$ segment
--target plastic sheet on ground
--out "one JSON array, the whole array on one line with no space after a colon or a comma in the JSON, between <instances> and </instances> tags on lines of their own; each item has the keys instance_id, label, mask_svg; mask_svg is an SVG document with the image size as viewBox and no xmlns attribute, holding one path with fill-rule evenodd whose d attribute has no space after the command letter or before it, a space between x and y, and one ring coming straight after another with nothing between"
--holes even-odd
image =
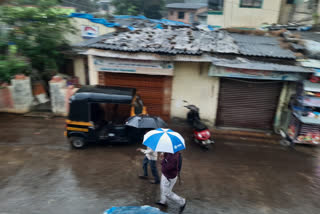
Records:
<instances>
[{"instance_id":1,"label":"plastic sheet on ground","mask_svg":"<svg viewBox=\"0 0 320 214\"><path fill-rule=\"evenodd\" d=\"M103 214L168 214L161 211L157 208L152 207L148 206L124 206L122 207L113 207L105 211Z\"/></svg>"}]
</instances>

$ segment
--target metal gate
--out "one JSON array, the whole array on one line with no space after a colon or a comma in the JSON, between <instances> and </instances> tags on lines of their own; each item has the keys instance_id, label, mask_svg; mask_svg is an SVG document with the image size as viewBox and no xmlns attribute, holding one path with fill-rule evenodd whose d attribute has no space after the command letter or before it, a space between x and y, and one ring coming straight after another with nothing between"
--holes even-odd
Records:
<instances>
[{"instance_id":1,"label":"metal gate","mask_svg":"<svg viewBox=\"0 0 320 214\"><path fill-rule=\"evenodd\" d=\"M171 91L172 85L172 77L168 76L149 75L135 74L124 74L104 72L99 72L99 82L106 85L113 86L132 87L137 89L137 93L140 95L143 100L149 114L152 115L156 115L161 117L165 120L169 120L170 118Z\"/></svg>"},{"instance_id":2,"label":"metal gate","mask_svg":"<svg viewBox=\"0 0 320 214\"><path fill-rule=\"evenodd\" d=\"M282 87L282 83L273 81L251 80L229 79L221 78L220 87L217 119L216 125L220 127L230 127L251 129L272 130L275 115Z\"/></svg>"}]
</instances>

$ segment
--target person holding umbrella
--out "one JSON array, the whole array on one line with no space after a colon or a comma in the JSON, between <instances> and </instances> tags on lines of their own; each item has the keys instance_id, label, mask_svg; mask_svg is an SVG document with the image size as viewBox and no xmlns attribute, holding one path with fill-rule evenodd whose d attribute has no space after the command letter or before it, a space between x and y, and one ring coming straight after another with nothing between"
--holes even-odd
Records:
<instances>
[{"instance_id":1,"label":"person holding umbrella","mask_svg":"<svg viewBox=\"0 0 320 214\"><path fill-rule=\"evenodd\" d=\"M154 151L159 152L163 152L163 156L161 164L162 166L162 173L160 186L160 190L161 194L160 197L160 201L156 202L158 205L165 206L167 205L167 198L175 202L179 205L180 209L180 213L182 213L186 205L186 199L179 196L172 191L173 188L177 180L181 165L180 166L181 155L179 151L185 149L185 143L183 138L180 134L169 129L157 129L148 132L144 135L144 139L143 144L150 148Z\"/></svg>"},{"instance_id":2,"label":"person holding umbrella","mask_svg":"<svg viewBox=\"0 0 320 214\"><path fill-rule=\"evenodd\" d=\"M134 116L129 118L126 123L127 126L134 127L139 129L148 130L144 133L146 133L151 130L159 128L165 128L169 126L161 119L162 118L156 116L142 115L137 115L139 116ZM153 151L150 147L147 147L147 149L138 148L137 151L139 151L145 154L145 157L143 161L143 167L144 173L145 174L138 176L143 179L147 179L148 177L148 164L150 164L151 170L154 177L154 181L151 181L152 184L159 184L160 182L156 164L157 164L157 152Z\"/></svg>"},{"instance_id":3,"label":"person holding umbrella","mask_svg":"<svg viewBox=\"0 0 320 214\"><path fill-rule=\"evenodd\" d=\"M151 148L147 147L147 149L138 148L137 151L139 151L146 155L145 156L143 162L143 168L144 174L139 176L139 178L143 179L147 179L148 177L148 164L150 164L151 171L153 176L154 176L154 180L149 182L152 184L159 184L160 182L160 181L157 168L157 152L153 151Z\"/></svg>"}]
</instances>

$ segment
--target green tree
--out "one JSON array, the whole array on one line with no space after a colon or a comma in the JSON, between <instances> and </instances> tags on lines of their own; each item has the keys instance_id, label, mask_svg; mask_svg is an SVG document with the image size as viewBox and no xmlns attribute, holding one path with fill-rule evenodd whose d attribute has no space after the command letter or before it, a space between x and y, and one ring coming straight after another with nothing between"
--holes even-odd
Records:
<instances>
[{"instance_id":1,"label":"green tree","mask_svg":"<svg viewBox=\"0 0 320 214\"><path fill-rule=\"evenodd\" d=\"M25 0L14 0L10 1L10 5L5 5L0 7L0 12L2 15L0 21L9 26L8 38L10 38L9 42L16 45L19 55L24 56L28 58L33 69L37 70L41 75L44 80L49 80L53 74L57 71L58 67L64 62L64 56L63 52L69 49L66 39L64 37L65 33L71 31L72 29L68 19L66 15L56 7L59 1L55 0L33 0L34 7L24 7ZM4 59L9 61L9 56ZM8 64L2 63L3 67Z\"/></svg>"},{"instance_id":2,"label":"green tree","mask_svg":"<svg viewBox=\"0 0 320 214\"><path fill-rule=\"evenodd\" d=\"M159 19L162 18L162 14L161 14L164 7L164 0L113 0L112 4L115 6L116 10L115 14L120 15L144 15L149 18Z\"/></svg>"}]
</instances>

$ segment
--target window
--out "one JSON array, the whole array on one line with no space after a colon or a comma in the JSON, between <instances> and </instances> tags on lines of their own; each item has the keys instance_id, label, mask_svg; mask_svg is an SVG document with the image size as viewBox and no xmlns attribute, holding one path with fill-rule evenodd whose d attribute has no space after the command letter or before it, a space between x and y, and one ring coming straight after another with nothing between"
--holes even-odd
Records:
<instances>
[{"instance_id":1,"label":"window","mask_svg":"<svg viewBox=\"0 0 320 214\"><path fill-rule=\"evenodd\" d=\"M224 0L209 0L208 2L208 6L210 10L219 11L223 11L224 5Z\"/></svg>"},{"instance_id":2,"label":"window","mask_svg":"<svg viewBox=\"0 0 320 214\"><path fill-rule=\"evenodd\" d=\"M287 0L287 4L294 4L295 0Z\"/></svg>"},{"instance_id":3,"label":"window","mask_svg":"<svg viewBox=\"0 0 320 214\"><path fill-rule=\"evenodd\" d=\"M262 8L263 0L241 0L240 3L240 7L251 8Z\"/></svg>"},{"instance_id":4,"label":"window","mask_svg":"<svg viewBox=\"0 0 320 214\"><path fill-rule=\"evenodd\" d=\"M184 19L185 15L185 12L180 12L182 11L178 12L178 19Z\"/></svg>"},{"instance_id":5,"label":"window","mask_svg":"<svg viewBox=\"0 0 320 214\"><path fill-rule=\"evenodd\" d=\"M172 16L174 15L174 11L171 10L170 13L171 17Z\"/></svg>"}]
</instances>

